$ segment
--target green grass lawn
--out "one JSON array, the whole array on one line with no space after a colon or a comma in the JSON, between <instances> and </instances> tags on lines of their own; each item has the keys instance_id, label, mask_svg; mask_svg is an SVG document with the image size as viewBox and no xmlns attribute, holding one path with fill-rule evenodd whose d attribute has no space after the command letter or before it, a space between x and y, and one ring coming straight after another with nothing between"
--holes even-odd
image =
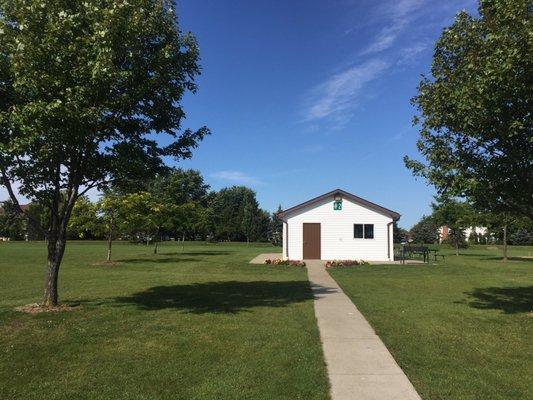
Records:
<instances>
[{"instance_id":1,"label":"green grass lawn","mask_svg":"<svg viewBox=\"0 0 533 400\"><path fill-rule=\"evenodd\" d=\"M152 248L141 245L116 244L114 254L120 264L115 266L92 265L106 256L105 244L100 242L69 243L60 275L60 301L81 304L80 310L32 315L14 311L15 306L41 301L45 250L43 243L13 243L0 243L0 399L203 399L328 399L328 383L313 308L312 297L305 269L279 266L249 265L248 261L258 253L274 251L271 246L231 244L186 244L185 249L175 244L164 244L157 256L151 255Z\"/></svg>"},{"instance_id":2,"label":"green grass lawn","mask_svg":"<svg viewBox=\"0 0 533 400\"><path fill-rule=\"evenodd\" d=\"M369 266L349 267L331 270L332 275L370 322L416 387L423 399L502 399L533 399L533 312L533 261L518 257L533 255L533 247L510 247L510 262L502 263L499 249L489 246L476 246L462 251L459 257L452 255L452 250L444 250L448 255L445 262L427 266Z\"/></svg>"}]
</instances>

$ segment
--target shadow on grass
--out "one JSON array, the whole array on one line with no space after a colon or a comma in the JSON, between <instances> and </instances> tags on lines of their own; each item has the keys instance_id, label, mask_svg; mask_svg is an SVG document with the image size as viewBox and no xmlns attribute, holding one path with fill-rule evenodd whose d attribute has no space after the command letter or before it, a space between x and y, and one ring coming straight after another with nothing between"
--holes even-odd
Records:
<instances>
[{"instance_id":1,"label":"shadow on grass","mask_svg":"<svg viewBox=\"0 0 533 400\"><path fill-rule=\"evenodd\" d=\"M529 262L533 262L533 260L532 258L520 257L512 256L514 257L508 257L508 261L512 261ZM503 261L503 257L488 257L487 260L492 260Z\"/></svg>"},{"instance_id":2,"label":"shadow on grass","mask_svg":"<svg viewBox=\"0 0 533 400\"><path fill-rule=\"evenodd\" d=\"M210 256L227 255L232 254L232 252L226 251L200 251L196 252L192 251L188 251L182 252L179 251L175 252L162 252L158 254L163 255L177 255L198 256Z\"/></svg>"},{"instance_id":3,"label":"shadow on grass","mask_svg":"<svg viewBox=\"0 0 533 400\"><path fill-rule=\"evenodd\" d=\"M279 282L265 281L242 282L236 281L224 281L222 282L210 282L185 285L161 286L153 287L126 297L118 297L114 301L124 304L130 303L138 305L140 309L150 310L175 309L197 314L212 313L236 313L250 310L255 307L284 307L290 304L303 302L314 298L308 281L283 281Z\"/></svg>"},{"instance_id":4,"label":"shadow on grass","mask_svg":"<svg viewBox=\"0 0 533 400\"><path fill-rule=\"evenodd\" d=\"M460 251L459 256L472 257L476 257L480 258L487 259L491 257L491 254L483 253L461 253ZM448 255L452 255L455 256L455 253L448 253Z\"/></svg>"},{"instance_id":5,"label":"shadow on grass","mask_svg":"<svg viewBox=\"0 0 533 400\"><path fill-rule=\"evenodd\" d=\"M165 257L161 258L156 257L152 258L139 258L123 259L117 260L117 262L124 263L144 263L148 264L159 263L168 263L181 262L198 261L200 258L180 257Z\"/></svg>"},{"instance_id":6,"label":"shadow on grass","mask_svg":"<svg viewBox=\"0 0 533 400\"><path fill-rule=\"evenodd\" d=\"M466 302L471 307L479 309L498 309L508 314L533 312L533 286L524 286L522 287L512 287L500 288L496 287L484 288L478 288L471 292L464 292L471 298Z\"/></svg>"}]
</instances>

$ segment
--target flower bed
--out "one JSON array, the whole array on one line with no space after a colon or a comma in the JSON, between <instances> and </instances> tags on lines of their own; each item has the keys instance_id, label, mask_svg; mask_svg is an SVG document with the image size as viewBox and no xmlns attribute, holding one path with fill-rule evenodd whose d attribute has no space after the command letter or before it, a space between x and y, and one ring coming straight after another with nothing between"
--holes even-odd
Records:
<instances>
[{"instance_id":1,"label":"flower bed","mask_svg":"<svg viewBox=\"0 0 533 400\"><path fill-rule=\"evenodd\" d=\"M292 260L272 259L267 259L266 261L265 259L265 264L278 265L285 265L299 267L303 267L306 265L305 262L297 260Z\"/></svg>"},{"instance_id":2,"label":"flower bed","mask_svg":"<svg viewBox=\"0 0 533 400\"><path fill-rule=\"evenodd\" d=\"M327 268L340 267L349 266L366 265L370 264L366 261L362 260L330 260L332 261L327 261L325 265L326 267Z\"/></svg>"}]
</instances>

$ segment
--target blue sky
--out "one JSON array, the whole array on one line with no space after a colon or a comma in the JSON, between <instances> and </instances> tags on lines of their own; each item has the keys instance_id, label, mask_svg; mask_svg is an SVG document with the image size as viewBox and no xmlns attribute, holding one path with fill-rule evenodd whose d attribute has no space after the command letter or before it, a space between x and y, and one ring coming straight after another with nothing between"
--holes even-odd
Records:
<instances>
[{"instance_id":1,"label":"blue sky","mask_svg":"<svg viewBox=\"0 0 533 400\"><path fill-rule=\"evenodd\" d=\"M341 188L401 213L400 226L410 227L429 209L434 191L422 181L417 181L403 165L403 155L416 156L417 129L410 126L414 110L408 101L415 93L421 74L429 71L433 45L444 27L449 26L458 10L465 9L474 14L476 7L475 1L451 0L443 2L433 0L355 1L344 0L258 1L181 0L177 4L182 29L196 34L201 52L203 73L199 80L199 93L186 97L187 127L209 126L213 133L197 149L192 159L179 163L183 167L199 169L213 189L235 184L244 184L256 190L259 202L264 209L273 210L279 205L288 207L336 188Z\"/></svg>"},{"instance_id":2,"label":"blue sky","mask_svg":"<svg viewBox=\"0 0 533 400\"><path fill-rule=\"evenodd\" d=\"M200 170L213 189L234 185L247 185L255 190L261 206L272 212L280 204L286 208L336 188L340 188L401 213L400 226L409 228L425 213L429 213L434 190L422 181L416 180L403 165L403 155L417 156L415 144L418 133L410 124L414 111L408 100L414 95L422 73L428 73L434 44L443 28L450 25L456 13L463 8L474 14L477 6L474 0L380 0L180 0L177 4L181 30L193 32L199 42L203 74L198 78L199 88L198 94L185 96L184 105L187 116L183 127L196 128L207 125L214 133L205 139L191 159L179 162L178 166ZM6 190L0 187L0 201L7 198Z\"/></svg>"}]
</instances>

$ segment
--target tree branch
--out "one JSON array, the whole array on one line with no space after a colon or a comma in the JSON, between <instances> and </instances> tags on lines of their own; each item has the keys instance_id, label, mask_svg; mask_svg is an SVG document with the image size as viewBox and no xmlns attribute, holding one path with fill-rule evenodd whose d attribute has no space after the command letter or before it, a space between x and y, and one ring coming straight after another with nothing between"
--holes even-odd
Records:
<instances>
[{"instance_id":1,"label":"tree branch","mask_svg":"<svg viewBox=\"0 0 533 400\"><path fill-rule=\"evenodd\" d=\"M11 185L11 183L7 175L6 171L4 167L2 167L1 170L2 175L1 176L3 185L5 186L8 192L9 196L15 207L18 212L24 217L37 229L42 233L47 240L48 238L48 231L42 227L39 221L36 220L32 215L28 213L23 211Z\"/></svg>"}]
</instances>

